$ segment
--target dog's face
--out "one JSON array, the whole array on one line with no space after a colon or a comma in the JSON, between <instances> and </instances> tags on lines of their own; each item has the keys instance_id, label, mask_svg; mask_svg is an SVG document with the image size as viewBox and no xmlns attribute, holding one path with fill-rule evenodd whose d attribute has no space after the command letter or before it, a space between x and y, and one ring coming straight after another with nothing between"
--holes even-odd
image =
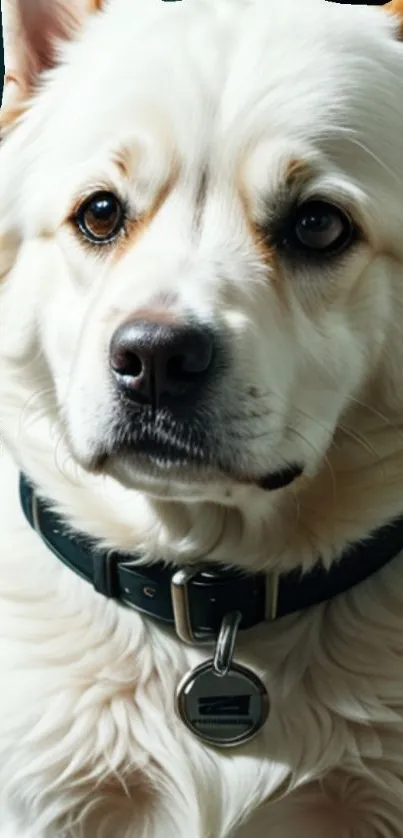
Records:
<instances>
[{"instance_id":1,"label":"dog's face","mask_svg":"<svg viewBox=\"0 0 403 838\"><path fill-rule=\"evenodd\" d=\"M3 288L2 316L14 318L15 330L2 338L4 380L16 377L22 361L36 364L31 378L24 371L24 400L38 391L38 374L55 397L53 417L79 466L162 496L224 498L248 487L268 491L315 472L325 457L338 423L376 369L389 336L393 313L394 266L402 256L403 164L400 139L403 122L403 51L391 19L378 9L346 8L319 0L278 2L233 0L134 3L130 0L110 0L105 8L85 20L81 35L64 49L64 61L43 81L43 88L19 124L13 125L2 150L3 240L19 242Z\"/></svg>"}]
</instances>

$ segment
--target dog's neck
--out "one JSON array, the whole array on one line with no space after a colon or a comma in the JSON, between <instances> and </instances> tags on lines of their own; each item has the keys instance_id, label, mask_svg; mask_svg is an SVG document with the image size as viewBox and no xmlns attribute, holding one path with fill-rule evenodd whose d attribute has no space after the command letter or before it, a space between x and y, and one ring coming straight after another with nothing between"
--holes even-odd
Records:
<instances>
[{"instance_id":1,"label":"dog's neck","mask_svg":"<svg viewBox=\"0 0 403 838\"><path fill-rule=\"evenodd\" d=\"M219 566L202 562L195 565L170 567L163 562L153 562L145 565L143 556L134 550L126 554L108 549L99 549L94 542L66 527L64 522L40 499L36 488L21 474L19 488L21 507L28 522L49 550L64 564L92 585L100 593L121 602L150 616L174 625L178 635L185 642L197 643L216 636L227 615L237 613L241 618L241 628L250 628L263 622L272 621L329 600L354 587L378 571L403 551L403 515L374 530L366 538L348 546L328 570L319 560L311 572L303 573L293 570L289 573L243 573L230 566Z\"/></svg>"},{"instance_id":2,"label":"dog's neck","mask_svg":"<svg viewBox=\"0 0 403 838\"><path fill-rule=\"evenodd\" d=\"M268 569L288 570L301 564L306 570L315 563L319 554L326 565L350 543L364 537L374 528L403 512L403 421L400 426L396 415L381 414L375 407L357 405L339 426L321 468L313 477L302 476L291 486L273 493L254 490L241 492L232 505L211 501L162 500L142 492L126 490L110 479L85 474L77 469L62 441L58 444L58 458L55 464L54 441L45 427L39 440L37 424L13 422L15 434L18 426L19 435L10 441L18 463L40 488L43 496L52 500L56 507L73 525L109 546L124 550L136 549L150 557L159 556L179 562L202 557L216 561L233 563L249 570ZM62 466L64 479L59 479ZM44 470L44 462L52 465ZM44 447L49 449L44 457Z\"/></svg>"},{"instance_id":3,"label":"dog's neck","mask_svg":"<svg viewBox=\"0 0 403 838\"><path fill-rule=\"evenodd\" d=\"M398 364L391 370L385 359L385 368L379 367L372 383L351 404L351 410L342 417L320 467L312 477L304 474L288 487L273 492L250 488L236 490L231 498L220 497L200 500L185 487L182 492L184 498L161 499L139 490L128 491L110 478L87 474L75 464L66 443L57 410L50 416L47 389L34 400L21 372L21 390L16 387L17 369L13 370L13 382L8 389L6 377L2 376L2 423L6 441L18 465L74 527L101 541L106 546L127 551L135 549L150 557L157 556L179 563L201 558L238 565L249 570L289 570L299 565L308 570L320 555L327 566L351 541L356 541L403 511L403 390L399 383L400 369Z\"/></svg>"}]
</instances>

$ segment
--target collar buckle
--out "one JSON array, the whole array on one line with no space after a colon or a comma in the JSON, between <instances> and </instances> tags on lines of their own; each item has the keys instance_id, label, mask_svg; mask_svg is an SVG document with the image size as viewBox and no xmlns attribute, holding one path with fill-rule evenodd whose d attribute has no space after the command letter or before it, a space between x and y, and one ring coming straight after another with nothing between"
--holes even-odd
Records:
<instances>
[{"instance_id":1,"label":"collar buckle","mask_svg":"<svg viewBox=\"0 0 403 838\"><path fill-rule=\"evenodd\" d=\"M266 588L265 617L266 621L271 622L275 621L277 618L278 610L279 588L279 573L273 572L266 575Z\"/></svg>"},{"instance_id":2,"label":"collar buckle","mask_svg":"<svg viewBox=\"0 0 403 838\"><path fill-rule=\"evenodd\" d=\"M203 645L211 642L215 640L214 635L206 634L203 636L198 636L194 633L192 624L189 597L189 584L193 578L197 576L202 569L200 566L190 566L185 568L182 568L175 572L171 580L171 596L174 619L175 631L180 640L188 644L195 645Z\"/></svg>"}]
</instances>

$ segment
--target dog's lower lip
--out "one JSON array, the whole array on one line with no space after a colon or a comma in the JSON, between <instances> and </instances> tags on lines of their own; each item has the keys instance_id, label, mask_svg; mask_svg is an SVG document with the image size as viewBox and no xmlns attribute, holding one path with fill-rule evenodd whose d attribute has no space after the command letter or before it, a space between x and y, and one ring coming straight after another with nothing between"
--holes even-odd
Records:
<instances>
[{"instance_id":1,"label":"dog's lower lip","mask_svg":"<svg viewBox=\"0 0 403 838\"><path fill-rule=\"evenodd\" d=\"M282 468L268 472L261 476L237 470L235 464L221 460L218 451L215 456L213 451L203 445L204 440L188 437L184 439L166 432L164 435L146 435L133 440L126 440L126 444L102 452L92 461L90 470L97 473L108 469L107 461L117 458L121 463L126 462L126 467L135 469L157 479L166 479L170 478L179 479L181 474L185 482L203 482L207 479L229 481L236 484L253 486L254 485L264 491L274 491L289 485L303 473L303 466L299 463L292 463Z\"/></svg>"},{"instance_id":2,"label":"dog's lower lip","mask_svg":"<svg viewBox=\"0 0 403 838\"><path fill-rule=\"evenodd\" d=\"M257 481L257 485L262 489L268 491L274 491L278 489L283 488L289 485L303 473L303 467L298 464L293 464L279 471L269 473Z\"/></svg>"},{"instance_id":3,"label":"dog's lower lip","mask_svg":"<svg viewBox=\"0 0 403 838\"><path fill-rule=\"evenodd\" d=\"M221 479L242 485L254 485L265 491L276 491L289 485L303 473L303 467L295 464L284 469L269 473L261 478L246 478L217 463L201 459L184 458L180 456L172 457L144 452L135 458L136 464L142 471L149 472L149 477L162 478L169 478L169 474L176 475L177 480L181 473L184 479L188 476L192 482L204 482L210 475L210 479Z\"/></svg>"}]
</instances>

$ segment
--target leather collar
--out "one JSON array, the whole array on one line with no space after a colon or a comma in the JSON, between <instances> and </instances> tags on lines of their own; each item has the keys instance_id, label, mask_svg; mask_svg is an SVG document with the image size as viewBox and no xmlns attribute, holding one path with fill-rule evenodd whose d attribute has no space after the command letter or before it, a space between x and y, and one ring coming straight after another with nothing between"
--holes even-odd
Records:
<instances>
[{"instance_id":1,"label":"leather collar","mask_svg":"<svg viewBox=\"0 0 403 838\"><path fill-rule=\"evenodd\" d=\"M240 629L248 629L266 621L271 621L329 600L351 588L369 577L403 551L403 516L397 518L373 532L370 538L348 547L327 571L319 561L311 571L303 574L299 569L277 576L270 574L246 574L234 568L208 564L184 567L172 567L161 562L145 565L136 565L136 554L101 549L85 535L71 530L67 522L55 514L37 494L34 487L25 476L20 475L20 501L27 520L58 559L91 584L100 593L166 624L174 626L178 635L184 642L195 643L209 642L216 637L224 618L228 613L239 611L242 615Z\"/></svg>"}]
</instances>

